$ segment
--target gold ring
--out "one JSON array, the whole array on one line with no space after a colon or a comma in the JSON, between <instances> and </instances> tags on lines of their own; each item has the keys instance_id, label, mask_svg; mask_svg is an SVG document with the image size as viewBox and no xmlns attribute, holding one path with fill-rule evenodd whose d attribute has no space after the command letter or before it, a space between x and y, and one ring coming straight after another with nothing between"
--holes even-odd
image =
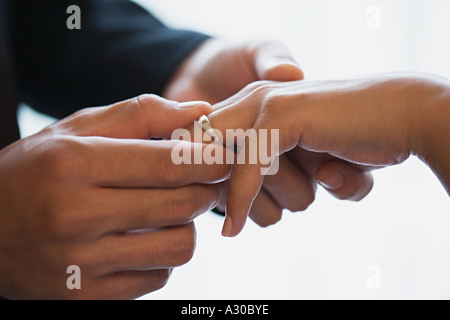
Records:
<instances>
[{"instance_id":1,"label":"gold ring","mask_svg":"<svg viewBox=\"0 0 450 320\"><path fill-rule=\"evenodd\" d=\"M202 129L204 131L210 135L212 137L213 137L216 142L220 142L220 138L219 137L216 133L216 129L214 129L211 123L206 115L202 115L198 121L198 123Z\"/></svg>"}]
</instances>

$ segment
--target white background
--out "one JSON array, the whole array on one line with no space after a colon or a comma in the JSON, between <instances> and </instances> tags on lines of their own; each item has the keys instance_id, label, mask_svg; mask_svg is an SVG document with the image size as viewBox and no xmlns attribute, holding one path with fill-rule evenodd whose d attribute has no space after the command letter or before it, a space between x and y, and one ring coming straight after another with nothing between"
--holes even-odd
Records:
<instances>
[{"instance_id":1,"label":"white background","mask_svg":"<svg viewBox=\"0 0 450 320\"><path fill-rule=\"evenodd\" d=\"M371 194L359 203L338 201L319 188L315 202L305 213L285 212L281 222L267 229L261 229L250 221L241 235L234 239L225 239L220 236L223 219L209 212L197 220L197 250L191 262L175 270L167 286L159 291L146 295L143 299L433 299L450 299L450 204L448 196L430 170L417 159L411 158L405 164L375 172L375 186ZM238 39L255 37L281 39L286 43L305 71L307 79L334 78L402 70L431 72L450 77L450 1L444 0L314 0L226 0L140 0L143 4L170 26L192 29L223 38ZM23 107L19 115L23 136L34 132L53 120L38 115ZM373 290L368 284L374 275L369 272L372 265L380 269L381 288ZM373 29L371 5L380 12L380 29Z\"/></svg>"}]
</instances>

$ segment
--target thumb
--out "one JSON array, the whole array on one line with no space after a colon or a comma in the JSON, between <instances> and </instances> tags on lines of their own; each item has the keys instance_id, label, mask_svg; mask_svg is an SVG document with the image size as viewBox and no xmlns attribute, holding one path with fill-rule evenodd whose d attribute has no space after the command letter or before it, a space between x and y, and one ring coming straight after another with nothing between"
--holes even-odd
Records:
<instances>
[{"instance_id":1,"label":"thumb","mask_svg":"<svg viewBox=\"0 0 450 320\"><path fill-rule=\"evenodd\" d=\"M209 103L197 101L181 103L165 99L156 95L149 94L145 94L132 99L120 102L107 107L85 109L77 114L82 118L83 126L77 130L76 135L111 137L109 138L129 139L170 138L171 134L177 129L186 127L205 114L207 115L213 111Z\"/></svg>"},{"instance_id":2,"label":"thumb","mask_svg":"<svg viewBox=\"0 0 450 320\"><path fill-rule=\"evenodd\" d=\"M153 95L144 95L137 98L137 102L138 108L142 109L143 122L148 126L147 133L149 137L160 138L170 138L171 134L177 129L183 128L191 124L203 115L207 115L212 112L212 108L210 104L206 102L198 101L185 102L181 103L169 100Z\"/></svg>"},{"instance_id":3,"label":"thumb","mask_svg":"<svg viewBox=\"0 0 450 320\"><path fill-rule=\"evenodd\" d=\"M296 81L304 79L304 74L298 63L297 63L289 52L288 48L283 43L276 41L271 41L269 42L263 42L256 44L253 50L255 67L255 71L260 80L281 81Z\"/></svg>"}]
</instances>

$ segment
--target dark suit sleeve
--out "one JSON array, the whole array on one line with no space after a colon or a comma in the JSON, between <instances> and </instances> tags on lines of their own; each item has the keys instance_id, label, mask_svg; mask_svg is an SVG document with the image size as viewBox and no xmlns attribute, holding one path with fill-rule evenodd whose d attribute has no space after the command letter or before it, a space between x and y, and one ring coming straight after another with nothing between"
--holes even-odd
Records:
<instances>
[{"instance_id":1,"label":"dark suit sleeve","mask_svg":"<svg viewBox=\"0 0 450 320\"><path fill-rule=\"evenodd\" d=\"M165 26L147 11L133 2L124 0L44 1L14 0L14 17L12 25L14 44L14 53L19 82L21 100L38 110L58 118L66 116L83 107L106 105L145 93L161 94L165 85L177 67L208 36L194 32L172 29ZM81 10L81 30L70 30L65 26L70 14L66 14L67 6L77 4Z\"/></svg>"}]
</instances>

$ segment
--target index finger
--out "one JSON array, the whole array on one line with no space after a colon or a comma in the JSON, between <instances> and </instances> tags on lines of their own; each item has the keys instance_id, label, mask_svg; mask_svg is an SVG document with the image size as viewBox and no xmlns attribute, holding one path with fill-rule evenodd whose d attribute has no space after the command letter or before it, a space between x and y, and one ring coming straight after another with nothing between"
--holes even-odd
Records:
<instances>
[{"instance_id":1,"label":"index finger","mask_svg":"<svg viewBox=\"0 0 450 320\"><path fill-rule=\"evenodd\" d=\"M238 163L239 153L234 158L230 179L230 185L226 205L226 215L222 235L228 237L233 237L240 233L244 226L253 203L261 188L263 181L263 177L261 174L262 165L258 164L250 164L246 160L243 165ZM208 116L213 128L219 131L224 139L224 146L234 145L236 139L244 144L240 151L249 156L251 147L248 143L245 143L245 132L250 129L253 129L260 107L256 99L240 100L252 92L255 96L263 93L256 91L265 83L259 83L248 87L224 104L230 103L229 108L219 108ZM240 131L244 132L244 136L239 134L230 139L228 135L229 130L236 132ZM193 130L192 125L189 129Z\"/></svg>"},{"instance_id":2,"label":"index finger","mask_svg":"<svg viewBox=\"0 0 450 320\"><path fill-rule=\"evenodd\" d=\"M208 145L199 143L192 143L185 141L154 141L98 138L90 137L88 138L79 138L86 153L86 157L81 156L80 159L90 159L85 164L88 169L80 172L87 172L89 183L101 187L138 188L156 187L160 188L177 187L198 183L205 183L210 184L220 182L228 178L232 167L224 162L209 164L201 163L195 164L194 159L195 155L202 154Z\"/></svg>"},{"instance_id":3,"label":"index finger","mask_svg":"<svg viewBox=\"0 0 450 320\"><path fill-rule=\"evenodd\" d=\"M229 188L226 206L226 215L222 231L222 235L225 237L233 237L238 235L244 227L252 205L260 190L263 182L263 177L260 173L261 167L257 165L236 164L233 168L229 183Z\"/></svg>"},{"instance_id":4,"label":"index finger","mask_svg":"<svg viewBox=\"0 0 450 320\"><path fill-rule=\"evenodd\" d=\"M226 215L222 235L226 237L233 237L240 233L244 226L253 203L261 189L265 175L272 175L277 173L279 168L279 131L273 134L272 130L269 137L268 133L269 129L262 129L261 123L257 122L252 131L248 130L243 142L244 145L240 149L237 156L237 161L233 166L229 183L229 189L226 206Z\"/></svg>"}]
</instances>

